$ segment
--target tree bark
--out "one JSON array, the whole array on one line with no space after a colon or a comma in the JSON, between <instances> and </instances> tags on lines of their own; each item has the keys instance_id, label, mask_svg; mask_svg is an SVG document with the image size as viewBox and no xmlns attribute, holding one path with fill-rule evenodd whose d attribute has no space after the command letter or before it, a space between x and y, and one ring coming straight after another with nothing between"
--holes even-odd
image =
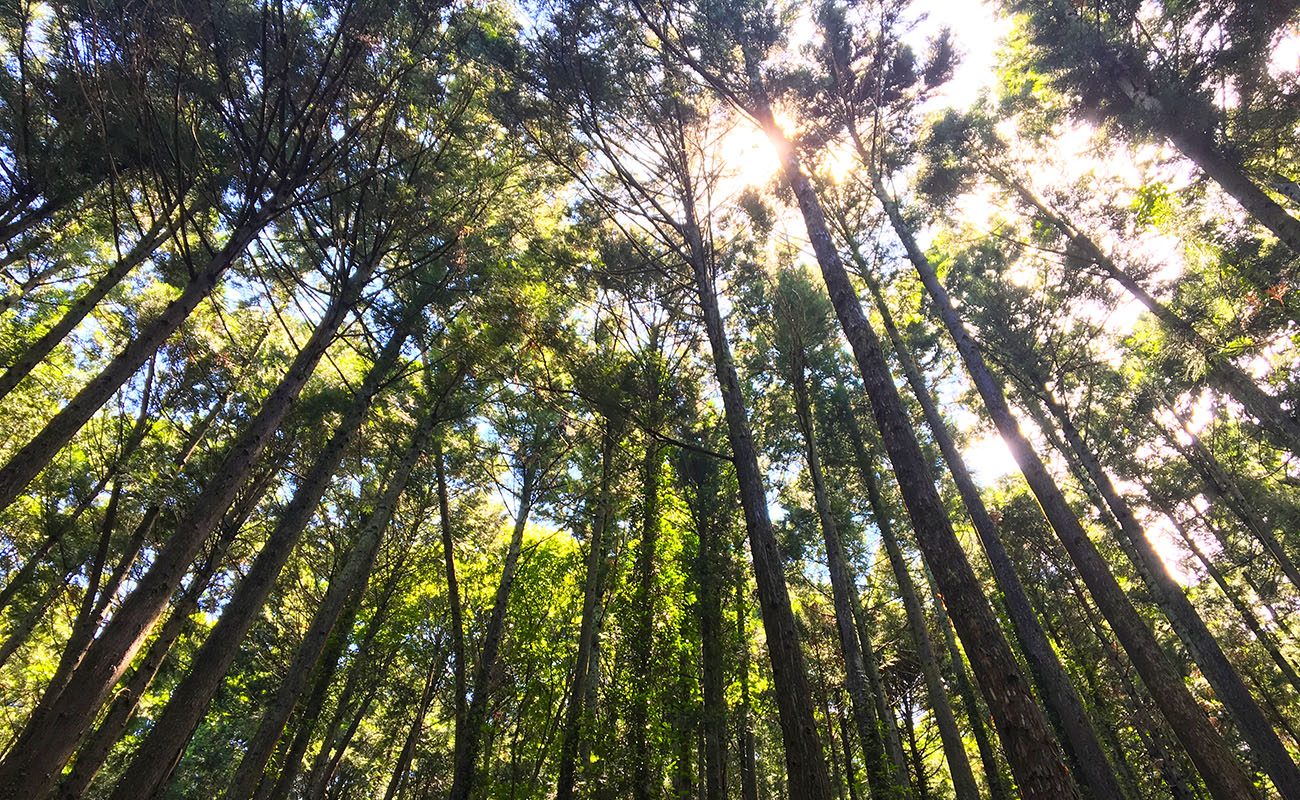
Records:
<instances>
[{"instance_id":1,"label":"tree bark","mask_svg":"<svg viewBox=\"0 0 1300 800\"><path fill-rule=\"evenodd\" d=\"M29 442L16 452L0 470L0 510L6 509L86 423L165 342L178 329L197 305L213 291L227 270L260 232L266 226L283 212L292 195L292 184L285 181L267 201L236 224L222 249L186 285L186 289L156 317L137 333L100 373L82 388ZM10 786L9 768L0 767L0 787ZM42 765L32 764L38 771L46 768ZM44 780L41 785L48 787L50 781Z\"/></svg>"},{"instance_id":2,"label":"tree bark","mask_svg":"<svg viewBox=\"0 0 1300 800\"><path fill-rule=\"evenodd\" d=\"M46 694L0 766L0 794L39 796L49 788L109 693L149 634L202 544L230 505L347 316L369 274L369 266L338 294L274 391L264 401L261 409L228 450L223 462L160 551L152 565L88 650L62 692L57 695Z\"/></svg>"},{"instance_id":3,"label":"tree bark","mask_svg":"<svg viewBox=\"0 0 1300 800\"><path fill-rule=\"evenodd\" d=\"M584 719L584 705L586 698L588 673L595 632L595 617L598 598L603 589L601 578L605 552L604 534L613 513L611 493L612 470L617 440L614 421L607 418L605 422L601 467L596 511L592 524L584 587L579 639L563 729L556 795L556 800L571 800L574 786L576 761Z\"/></svg>"},{"instance_id":4,"label":"tree bark","mask_svg":"<svg viewBox=\"0 0 1300 800\"><path fill-rule=\"evenodd\" d=\"M504 636L507 607L522 548L524 530L534 497L535 484L539 477L537 467L526 462L522 470L519 508L495 596L489 623L484 635L479 665L476 670L472 701L467 710L464 736L456 741L454 756L454 769L450 800L469 800L475 778L483 726L487 718L488 702L497 681L497 656Z\"/></svg>"},{"instance_id":5,"label":"tree bark","mask_svg":"<svg viewBox=\"0 0 1300 800\"><path fill-rule=\"evenodd\" d=\"M362 526L342 570L332 580L309 625L279 688L266 706L259 727L247 747L225 796L229 800L245 800L252 797L290 716L313 673L349 597L361 592L368 583L381 544L416 465L423 456L440 420L440 406L459 379L457 375L433 405L422 410L422 416L410 436L404 453L393 469L389 470L388 485Z\"/></svg>"},{"instance_id":6,"label":"tree bark","mask_svg":"<svg viewBox=\"0 0 1300 800\"><path fill-rule=\"evenodd\" d=\"M822 532L832 590L832 597L840 646L845 662L845 683L858 732L864 743L878 737L879 725L868 691L861 644L858 639L854 617L854 577L838 531L825 483L814 427L812 409L807 383L805 357L801 342L796 342L791 356L790 375L798 424L805 444L805 459L812 485L815 504ZM954 784L959 800L979 798L968 763L963 775L960 763L953 766ZM871 793L874 798L887 798L892 791L893 782L879 770L869 771Z\"/></svg>"},{"instance_id":7,"label":"tree bark","mask_svg":"<svg viewBox=\"0 0 1300 800\"><path fill-rule=\"evenodd\" d=\"M978 800L979 792L945 688L940 677L938 659L928 632L928 624L909 566L900 546L876 478L875 466L860 437L855 435L853 443L872 514L896 579L908 622L917 651L931 712L935 720L958 800Z\"/></svg>"},{"instance_id":8,"label":"tree bark","mask_svg":"<svg viewBox=\"0 0 1300 800\"><path fill-rule=\"evenodd\" d=\"M1021 431L1002 390L994 380L927 257L920 250L893 200L888 196L873 165L872 174L873 188L933 303L934 310L954 340L962 360L989 413L1051 525L1066 548L1103 614L1109 621L1155 699L1218 800L1256 800L1260 796L1245 771L1194 699L1119 585L1043 463Z\"/></svg>"},{"instance_id":9,"label":"tree bark","mask_svg":"<svg viewBox=\"0 0 1300 800\"><path fill-rule=\"evenodd\" d=\"M417 301L405 311L353 397L330 438L314 459L280 518L195 657L189 673L180 682L140 748L140 752L124 772L112 796L114 800L130 800L153 797L163 789L196 727L202 720L244 638L256 620L283 567L291 555L305 526L310 522L346 451L356 439L376 397L382 392L400 359L402 350L425 305ZM319 648L329 634L314 630L312 662L319 656ZM282 697L272 707L281 708ZM372 535L382 533L382 525Z\"/></svg>"},{"instance_id":10,"label":"tree bark","mask_svg":"<svg viewBox=\"0 0 1300 800\"><path fill-rule=\"evenodd\" d=\"M865 316L829 232L819 200L808 177L803 172L795 149L776 123L766 102L752 111L782 157L782 173L795 195L835 311L857 362L880 431L922 549L949 604L949 609L967 652L977 664L976 674L989 698L998 698L992 709L1014 775L1027 798L1066 798L1078 796L1050 727L1034 699L956 537L898 393L878 341Z\"/></svg>"},{"instance_id":11,"label":"tree bark","mask_svg":"<svg viewBox=\"0 0 1300 800\"><path fill-rule=\"evenodd\" d=\"M1283 797L1300 797L1300 772L1248 689L1193 606L1171 575L1126 501L1118 492L1097 458L1074 425L1067 411L1040 380L1034 379L1035 389L1062 432L1068 445L1101 495L1136 557L1134 565L1215 691L1215 695L1233 717L1254 758L1269 776Z\"/></svg>"},{"instance_id":12,"label":"tree bark","mask_svg":"<svg viewBox=\"0 0 1300 800\"><path fill-rule=\"evenodd\" d=\"M1005 607L1043 701L1054 713L1062 729L1062 735L1075 758L1078 775L1096 798L1121 798L1127 796L1120 787L1078 693L1043 630L999 534L949 429L895 324L879 285L861 256L856 242L849 238L850 249L863 274L901 367L953 478L975 530L983 545ZM842 231L848 231L841 218Z\"/></svg>"},{"instance_id":13,"label":"tree bark","mask_svg":"<svg viewBox=\"0 0 1300 800\"><path fill-rule=\"evenodd\" d=\"M762 473L759 467L740 384L732 359L700 231L694 216L694 199L688 191L686 233L699 303L702 311L713 358L715 376L719 384L747 528L772 670L791 795L812 800L831 800L830 783L816 725L809 683L787 588L781 557L768 513Z\"/></svg>"},{"instance_id":14,"label":"tree bark","mask_svg":"<svg viewBox=\"0 0 1300 800\"><path fill-rule=\"evenodd\" d=\"M278 471L274 469L264 469L222 521L215 540L206 556L130 677L112 700L108 710L99 724L78 749L72 769L60 786L56 796L61 800L74 800L83 797L114 747L125 733L141 701L165 663L175 643L193 628L193 617L212 578L223 565L226 552L241 528L261 500Z\"/></svg>"}]
</instances>

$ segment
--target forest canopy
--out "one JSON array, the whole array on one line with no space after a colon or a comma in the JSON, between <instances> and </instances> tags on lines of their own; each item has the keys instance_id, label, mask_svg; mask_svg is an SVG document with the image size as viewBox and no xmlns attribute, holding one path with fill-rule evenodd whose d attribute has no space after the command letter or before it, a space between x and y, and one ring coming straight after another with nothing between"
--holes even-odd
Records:
<instances>
[{"instance_id":1,"label":"forest canopy","mask_svg":"<svg viewBox=\"0 0 1300 800\"><path fill-rule=\"evenodd\" d=\"M456 800L1063 800L1300 800L1300 290L1300 7L1290 2L1130 0L519 0L10 0L0 16L0 798L451 799Z\"/></svg>"}]
</instances>

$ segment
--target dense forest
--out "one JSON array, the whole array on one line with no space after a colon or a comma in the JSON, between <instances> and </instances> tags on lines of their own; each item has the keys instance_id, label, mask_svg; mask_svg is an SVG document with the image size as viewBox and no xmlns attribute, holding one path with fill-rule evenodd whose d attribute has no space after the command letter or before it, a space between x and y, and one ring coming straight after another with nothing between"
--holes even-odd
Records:
<instances>
[{"instance_id":1,"label":"dense forest","mask_svg":"<svg viewBox=\"0 0 1300 800\"><path fill-rule=\"evenodd\" d=\"M23 798L831 800L1300 799L1300 290L1300 6L1290 0L992 0L987 4L872 0L7 0L0 24L0 798Z\"/></svg>"}]
</instances>

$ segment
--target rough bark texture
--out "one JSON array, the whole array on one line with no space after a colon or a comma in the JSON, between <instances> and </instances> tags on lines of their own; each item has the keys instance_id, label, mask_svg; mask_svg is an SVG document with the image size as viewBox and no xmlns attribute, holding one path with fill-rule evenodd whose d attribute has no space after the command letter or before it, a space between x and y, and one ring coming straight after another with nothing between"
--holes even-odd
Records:
<instances>
[{"instance_id":1,"label":"rough bark texture","mask_svg":"<svg viewBox=\"0 0 1300 800\"><path fill-rule=\"evenodd\" d=\"M279 575L320 502L342 458L357 436L375 399L386 384L400 358L402 349L417 319L416 307L407 310L367 373L325 446L317 453L286 508L196 655L189 673L180 682L112 794L114 800L149 798L161 791L217 691L244 638L256 620ZM316 640L322 646L329 631ZM311 658L313 664L319 654L318 648Z\"/></svg>"},{"instance_id":2,"label":"rough bark texture","mask_svg":"<svg viewBox=\"0 0 1300 800\"><path fill-rule=\"evenodd\" d=\"M1160 708L1183 743L1216 798L1242 800L1259 798L1259 794L1226 743L1214 728L1204 710L1196 704L1182 680L1122 590L1043 463L1021 431L1002 390L994 380L927 257L921 252L893 200L885 192L878 176L873 174L874 188L898 236L933 302L934 309L956 344L957 350L997 429L1014 458L1048 520L1074 562L1103 614L1111 625Z\"/></svg>"},{"instance_id":3,"label":"rough bark texture","mask_svg":"<svg viewBox=\"0 0 1300 800\"><path fill-rule=\"evenodd\" d=\"M156 623L200 548L238 493L349 312L369 272L369 266L336 297L282 379L235 442L228 449L224 461L193 503L146 573L90 647L60 694L47 693L0 766L0 794L37 797L47 791L104 701Z\"/></svg>"},{"instance_id":4,"label":"rough bark texture","mask_svg":"<svg viewBox=\"0 0 1300 800\"><path fill-rule=\"evenodd\" d=\"M795 195L833 305L860 370L872 409L922 550L932 568L960 636L987 696L996 700L991 708L1015 778L1026 798L1065 798L1078 796L1051 729L1033 697L955 535L892 378L879 343L866 318L831 237L818 199L809 179L803 173L793 146L786 140L767 107L758 109L758 118L783 157L782 170Z\"/></svg>"},{"instance_id":5,"label":"rough bark texture","mask_svg":"<svg viewBox=\"0 0 1300 800\"><path fill-rule=\"evenodd\" d=\"M799 428L805 443L805 456L826 551L838 637L845 664L845 683L858 732L865 743L879 737L879 725L868 689L861 645L857 635L854 616L854 577L840 536L825 484L813 421L812 409L807 382L804 354L800 348L791 354L791 380ZM894 781L879 769L867 771L873 797L880 798L890 797ZM967 764L964 776L956 774L960 766L954 772L958 798L977 798L978 794L967 793L975 786Z\"/></svg>"},{"instance_id":6,"label":"rough bark texture","mask_svg":"<svg viewBox=\"0 0 1300 800\"><path fill-rule=\"evenodd\" d=\"M987 555L996 583L1003 596L1004 605L1043 701L1052 709L1061 728L1063 738L1074 756L1079 778L1097 798L1120 798L1127 795L1121 789L1076 689L1070 680L1041 626L993 521L967 468L960 452L897 328L875 277L865 272L865 263L858 261L864 269L864 276L896 355L948 467Z\"/></svg>"},{"instance_id":7,"label":"rough bark texture","mask_svg":"<svg viewBox=\"0 0 1300 800\"><path fill-rule=\"evenodd\" d=\"M417 463L424 454L439 420L438 402L426 409L409 438L406 450L388 477L388 485L365 521L339 574L333 578L310 623L279 688L266 706L257 730L247 747L225 796L229 800L245 800L253 795L293 710L313 673L349 597L363 591L368 582L385 533Z\"/></svg>"},{"instance_id":8,"label":"rough bark texture","mask_svg":"<svg viewBox=\"0 0 1300 800\"><path fill-rule=\"evenodd\" d=\"M782 561L768 513L766 495L739 382L730 351L698 226L689 218L687 225L696 287L713 356L715 374L720 387L750 544L763 624L766 632L791 795L809 800L831 800L831 786L816 726L810 688L788 592Z\"/></svg>"},{"instance_id":9,"label":"rough bark texture","mask_svg":"<svg viewBox=\"0 0 1300 800\"><path fill-rule=\"evenodd\" d=\"M1239 732L1250 748L1253 757L1269 776L1284 797L1300 797L1300 772L1248 689L1191 603L1171 575L1126 501L1118 492L1097 458L1075 427L1067 411L1043 386L1038 389L1044 403L1064 435L1066 442L1101 495L1135 556L1134 565L1213 688L1217 699L1225 706L1236 722Z\"/></svg>"},{"instance_id":10,"label":"rough bark texture","mask_svg":"<svg viewBox=\"0 0 1300 800\"><path fill-rule=\"evenodd\" d=\"M507 607L522 548L524 531L534 498L535 484L538 477L536 468L529 463L522 468L522 478L520 484L520 504L495 595L491 615L484 636L479 664L476 671L473 687L473 699L467 710L463 736L456 741L453 778L449 800L469 800L475 778L477 760L482 739L482 730L487 718L488 702L496 683L497 658L504 635Z\"/></svg>"},{"instance_id":11,"label":"rough bark texture","mask_svg":"<svg viewBox=\"0 0 1300 800\"><path fill-rule=\"evenodd\" d=\"M618 438L614 433L614 421L606 420L603 441L601 470L595 516L592 525L586 569L578 646L565 716L561 746L556 796L557 800L571 800L575 781L576 765L587 690L588 671L595 634L595 618L598 598L602 588L600 579L605 551L604 534L613 511L610 493L613 461Z\"/></svg>"},{"instance_id":12,"label":"rough bark texture","mask_svg":"<svg viewBox=\"0 0 1300 800\"><path fill-rule=\"evenodd\" d=\"M940 677L939 664L928 630L928 624L907 560L902 551L876 478L876 466L866 450L861 437L855 430L852 438L861 475L868 492L869 505L897 583L921 668L931 713L939 730L942 745L958 800L965 798L979 799L979 793L947 693Z\"/></svg>"}]
</instances>

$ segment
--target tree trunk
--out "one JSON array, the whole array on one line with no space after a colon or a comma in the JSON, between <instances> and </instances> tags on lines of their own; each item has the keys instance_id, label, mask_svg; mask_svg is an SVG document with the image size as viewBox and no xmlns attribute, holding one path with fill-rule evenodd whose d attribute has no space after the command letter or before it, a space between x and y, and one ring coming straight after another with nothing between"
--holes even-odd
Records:
<instances>
[{"instance_id":1,"label":"tree trunk","mask_svg":"<svg viewBox=\"0 0 1300 800\"><path fill-rule=\"evenodd\" d=\"M538 475L536 467L527 463L522 469L519 509L496 592L489 622L484 635L480 659L473 686L473 698L467 711L463 737L457 739L455 746L453 779L449 797L453 800L469 800L474 782L483 726L487 720L488 702L497 681L497 656L504 635L507 607L522 548L524 530L534 497L535 485Z\"/></svg>"},{"instance_id":2,"label":"tree trunk","mask_svg":"<svg viewBox=\"0 0 1300 800\"><path fill-rule=\"evenodd\" d=\"M812 410L807 383L805 357L798 341L791 356L790 375L798 423L805 445L805 456L826 551L838 637L845 664L845 683L858 732L864 743L878 737L879 725L868 691L861 644L858 639L854 617L854 576L838 532L825 482L813 422ZM962 766L954 765L954 782L959 800L979 798L967 764L964 775L959 775ZM878 769L869 773L873 798L888 798L894 783Z\"/></svg>"},{"instance_id":3,"label":"tree trunk","mask_svg":"<svg viewBox=\"0 0 1300 800\"><path fill-rule=\"evenodd\" d=\"M291 555L305 526L310 522L346 451L357 437L373 403L400 361L402 349L425 305L418 302L407 308L348 405L328 442L316 456L275 527L196 655L189 673L180 682L112 794L113 800L153 797L161 791L220 686L247 633L256 620L283 567ZM314 663L329 631L314 630L308 646L317 648L309 660ZM279 713L284 699L278 696L272 707ZM380 536L383 526L362 536ZM356 563L358 574L365 564ZM342 598L330 598L341 606ZM301 663L304 673L311 667ZM325 622L319 616L312 622Z\"/></svg>"},{"instance_id":4,"label":"tree trunk","mask_svg":"<svg viewBox=\"0 0 1300 800\"><path fill-rule=\"evenodd\" d=\"M928 630L927 620L909 566L900 546L876 478L875 465L858 435L853 437L854 447L863 481L867 488L870 508L897 582L911 633L916 646L931 712L935 720L958 800L979 800L979 792L945 688L940 678L939 665Z\"/></svg>"},{"instance_id":5,"label":"tree trunk","mask_svg":"<svg viewBox=\"0 0 1300 800\"><path fill-rule=\"evenodd\" d=\"M950 612L988 698L998 698L992 709L1014 775L1027 798L1066 798L1078 796L1050 727L1034 699L956 537L895 386L877 338L865 316L831 237L819 202L810 180L803 172L796 151L776 123L766 103L755 114L782 157L782 171L795 196L839 321L853 352L881 434L922 549L949 604Z\"/></svg>"},{"instance_id":6,"label":"tree trunk","mask_svg":"<svg viewBox=\"0 0 1300 800\"><path fill-rule=\"evenodd\" d=\"M0 766L0 794L10 793L16 796L38 796L48 790L107 696L149 634L202 544L225 512L302 389L358 297L371 267L367 267L333 302L275 390L265 400L259 412L229 448L224 461L163 546L151 566L90 647L60 694L45 696Z\"/></svg>"},{"instance_id":7,"label":"tree trunk","mask_svg":"<svg viewBox=\"0 0 1300 800\"><path fill-rule=\"evenodd\" d=\"M659 484L662 467L663 453L656 441L647 442L642 471L642 530L636 565L637 580L635 608L630 645L632 649L632 667L635 677L632 702L628 712L628 725L632 741L632 789L634 800L648 800L652 795L650 760L647 741L648 736L650 695L655 685L651 676L653 647L653 621L655 614L654 586L660 521L659 516Z\"/></svg>"},{"instance_id":8,"label":"tree trunk","mask_svg":"<svg viewBox=\"0 0 1300 800\"><path fill-rule=\"evenodd\" d=\"M1003 778L995 749L989 738L981 713L979 698L970 680L965 663L955 637L950 620L944 608L942 598L928 568L923 567L939 624L944 641L950 665L950 671L956 684L961 701L965 707L971 731L975 739L992 800L1011 800L1010 793Z\"/></svg>"},{"instance_id":9,"label":"tree trunk","mask_svg":"<svg viewBox=\"0 0 1300 800\"><path fill-rule=\"evenodd\" d=\"M303 757L309 745L316 721L324 707L342 656L353 628L362 600L357 596L345 612L316 671L313 690L300 711L298 728L290 747L282 761L281 772L268 796L272 800L286 800L301 769ZM391 570L355 655L337 705L323 736L320 750L313 761L302 797L316 797L323 793L330 753L344 716L352 707L352 700L363 676L377 677L369 668L377 636L386 620L392 598L400 582L405 555ZM394 651L386 655L379 673L385 671Z\"/></svg>"},{"instance_id":10,"label":"tree trunk","mask_svg":"<svg viewBox=\"0 0 1300 800\"><path fill-rule=\"evenodd\" d=\"M256 733L250 740L225 796L229 800L245 800L252 797L289 718L317 665L348 598L363 591L368 582L384 536L417 463L424 454L440 418L440 406L459 379L457 375L432 406L424 409L420 420L411 434L404 455L389 472L388 485L365 521L341 572L331 580L327 591L316 611L278 690L267 705Z\"/></svg>"},{"instance_id":11,"label":"tree trunk","mask_svg":"<svg viewBox=\"0 0 1300 800\"><path fill-rule=\"evenodd\" d=\"M466 705L466 672L463 615L455 563L455 537L453 533L443 451L441 440L437 438L434 443L434 458L439 512L440 536L443 549L446 582L451 624L451 656L453 660L454 700L455 717L454 728L455 741L462 737Z\"/></svg>"},{"instance_id":12,"label":"tree trunk","mask_svg":"<svg viewBox=\"0 0 1300 800\"><path fill-rule=\"evenodd\" d=\"M203 562L173 607L171 613L130 677L112 701L104 717L78 750L72 769L60 786L56 796L61 800L73 800L83 797L114 747L125 733L140 702L165 663L175 643L193 628L193 615L199 610L199 603L212 578L221 567L227 550L270 486L279 470L267 469L253 483L222 521L216 538Z\"/></svg>"},{"instance_id":13,"label":"tree trunk","mask_svg":"<svg viewBox=\"0 0 1300 800\"><path fill-rule=\"evenodd\" d=\"M912 788L908 776L907 758L904 750L897 717L884 687L869 628L865 623L865 614L855 588L854 614L861 646L866 678L875 707L878 725L873 737L864 744L876 751L876 755L868 757L868 766L878 760L882 778L892 783L892 798L911 798Z\"/></svg>"},{"instance_id":14,"label":"tree trunk","mask_svg":"<svg viewBox=\"0 0 1300 800\"><path fill-rule=\"evenodd\" d=\"M897 358L944 458L988 558L995 581L1003 597L1003 602L1043 701L1052 710L1062 729L1062 735L1075 758L1078 775L1096 798L1121 798L1127 795L1121 789L1080 698L1040 625L995 525L968 470L950 431L894 322L878 283L861 257L856 243L850 239L850 246L877 307Z\"/></svg>"},{"instance_id":15,"label":"tree trunk","mask_svg":"<svg viewBox=\"0 0 1300 800\"><path fill-rule=\"evenodd\" d=\"M1205 358L1207 366L1206 376L1210 383L1227 395L1233 397L1292 453L1300 453L1300 422L1283 408L1277 398L1268 394L1248 375L1194 328L1189 322L1153 296L1131 275L1121 268L1089 237L1052 210L1020 181L1003 170L985 161L985 170L998 181L1015 192L1036 210L1088 258L1119 284L1160 322L1164 329L1195 349Z\"/></svg>"},{"instance_id":16,"label":"tree trunk","mask_svg":"<svg viewBox=\"0 0 1300 800\"><path fill-rule=\"evenodd\" d=\"M610 491L614 456L618 438L615 433L615 422L607 418L605 424L601 470L596 511L592 524L584 587L579 639L563 729L556 796L556 800L571 800L574 786L576 761L584 719L584 705L586 698L588 671L595 633L595 616L598 598L603 588L601 580L605 553L604 534L613 513Z\"/></svg>"},{"instance_id":17,"label":"tree trunk","mask_svg":"<svg viewBox=\"0 0 1300 800\"><path fill-rule=\"evenodd\" d=\"M1001 388L995 382L927 257L921 252L893 200L887 195L873 166L873 187L911 261L931 297L935 310L955 342L959 354L1000 435L1008 447L1053 529L1065 546L1098 605L1110 623L1156 701L1218 800L1257 800L1259 794L1233 753L1198 705L1117 582L1044 465L1022 432Z\"/></svg>"},{"instance_id":18,"label":"tree trunk","mask_svg":"<svg viewBox=\"0 0 1300 800\"><path fill-rule=\"evenodd\" d=\"M743 570L736 569L735 593L737 638L740 661L738 668L741 687L741 702L737 712L737 735L740 758L741 788L741 800L760 800L756 772L754 737L750 720L751 705L749 679L749 642L745 620L747 613L744 588L745 580Z\"/></svg>"},{"instance_id":19,"label":"tree trunk","mask_svg":"<svg viewBox=\"0 0 1300 800\"><path fill-rule=\"evenodd\" d=\"M699 592L699 612L701 647L702 732L704 739L704 800L724 800L727 796L727 739L726 732L727 704L725 689L722 601L725 569L722 548L722 532L713 512L712 502L717 495L704 495L703 480L695 485L696 495L692 504L692 514L699 541L699 553L695 570Z\"/></svg>"},{"instance_id":20,"label":"tree trunk","mask_svg":"<svg viewBox=\"0 0 1300 800\"><path fill-rule=\"evenodd\" d=\"M0 510L6 509L86 423L165 342L181 325L197 305L213 291L227 270L266 225L279 216L290 199L292 186L285 182L263 205L235 225L224 247L189 281L181 294L131 339L119 354L47 423L37 435L13 455L0 470ZM0 767L0 787L18 787L9 776L13 767ZM25 772L46 770L45 759L40 763L32 763ZM33 786L48 787L50 777ZM62 751L61 747L51 752L56 756Z\"/></svg>"},{"instance_id":21,"label":"tree trunk","mask_svg":"<svg viewBox=\"0 0 1300 800\"><path fill-rule=\"evenodd\" d=\"M1181 639L1188 648L1219 700L1231 714L1254 759L1272 779L1278 791L1285 797L1300 797L1300 772L1238 673L1226 656L1202 619L1168 571L1127 502L1118 492L1097 458L1084 441L1065 409L1040 380L1035 379L1037 392L1064 435L1066 442L1101 495L1136 557L1134 564Z\"/></svg>"},{"instance_id":22,"label":"tree trunk","mask_svg":"<svg viewBox=\"0 0 1300 800\"><path fill-rule=\"evenodd\" d=\"M385 791L383 800L394 800L401 791L409 772L412 759L423 729L423 724L444 672L447 658L449 654L445 648L439 647L439 654L432 662L417 706L415 716L405 738L391 777Z\"/></svg>"},{"instance_id":23,"label":"tree trunk","mask_svg":"<svg viewBox=\"0 0 1300 800\"><path fill-rule=\"evenodd\" d=\"M716 379L719 383L747 529L760 601L761 616L766 633L791 795L808 800L831 800L830 783L817 730L809 683L787 588L782 560L768 513L766 494L741 390L728 343L691 197L685 205L687 213L686 231L697 293L712 353Z\"/></svg>"},{"instance_id":24,"label":"tree trunk","mask_svg":"<svg viewBox=\"0 0 1300 800\"><path fill-rule=\"evenodd\" d=\"M26 346L7 366L0 378L0 401L6 396L73 330L82 322L105 296L129 273L153 254L164 239L179 227L180 218L170 219L170 208L133 247L113 264L85 293L70 304L56 322L37 339Z\"/></svg>"}]
</instances>

